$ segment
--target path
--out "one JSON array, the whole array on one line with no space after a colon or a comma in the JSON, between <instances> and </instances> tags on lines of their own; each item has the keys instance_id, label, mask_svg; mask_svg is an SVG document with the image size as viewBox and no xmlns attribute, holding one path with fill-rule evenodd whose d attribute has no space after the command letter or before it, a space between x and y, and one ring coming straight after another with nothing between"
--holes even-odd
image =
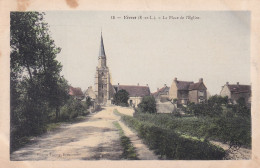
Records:
<instances>
[{"instance_id":1,"label":"path","mask_svg":"<svg viewBox=\"0 0 260 168\"><path fill-rule=\"evenodd\" d=\"M150 150L149 149L136 134L135 132L134 132L122 122L120 120L119 123L124 132L125 136L129 137L132 143L135 148L139 159L142 160L158 160L158 157ZM121 113L126 115L133 116L134 111L135 110L124 107L117 107L116 109Z\"/></svg>"},{"instance_id":2,"label":"path","mask_svg":"<svg viewBox=\"0 0 260 168\"><path fill-rule=\"evenodd\" d=\"M251 149L243 148L245 147L241 147L237 150L233 150L233 151L228 153L228 155L226 159L231 160L247 160L251 159L252 151ZM222 142L213 141L209 141L215 145L217 145L221 147L225 150L228 150L229 149L229 145L228 144L220 143Z\"/></svg>"},{"instance_id":3,"label":"path","mask_svg":"<svg viewBox=\"0 0 260 168\"><path fill-rule=\"evenodd\" d=\"M100 112L89 115L85 121L79 123L71 124L65 124L60 128L50 133L47 133L39 137L33 142L16 151L11 154L11 160L117 160L121 159L122 149L120 145L119 131L115 127L113 124L114 121L119 121L120 117L115 115L112 111L116 108L123 113L129 114L133 112L133 110L128 108L114 107L106 107ZM130 139L136 136L135 134L132 134ZM141 158L143 158L143 154L140 154ZM125 127L124 132L129 133L129 131L125 131ZM138 143L142 144L140 140Z\"/></svg>"}]
</instances>

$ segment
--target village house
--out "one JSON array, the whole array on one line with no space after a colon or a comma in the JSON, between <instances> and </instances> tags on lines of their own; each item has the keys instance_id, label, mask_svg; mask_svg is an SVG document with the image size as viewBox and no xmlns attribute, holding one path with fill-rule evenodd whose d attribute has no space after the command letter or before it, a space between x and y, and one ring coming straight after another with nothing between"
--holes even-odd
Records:
<instances>
[{"instance_id":1,"label":"village house","mask_svg":"<svg viewBox=\"0 0 260 168\"><path fill-rule=\"evenodd\" d=\"M157 91L153 93L152 92L152 96L157 100L155 101L159 101L163 102L168 101L169 97L169 91L170 87L169 87L165 84L162 88L158 89L160 88L157 88Z\"/></svg>"},{"instance_id":2,"label":"village house","mask_svg":"<svg viewBox=\"0 0 260 168\"><path fill-rule=\"evenodd\" d=\"M88 97L92 99L90 100L95 100L97 97L94 90L93 90L92 86L89 86L87 90L86 90L84 94L86 98Z\"/></svg>"},{"instance_id":3,"label":"village house","mask_svg":"<svg viewBox=\"0 0 260 168\"><path fill-rule=\"evenodd\" d=\"M141 101L144 96L149 96L151 95L149 86L148 85L146 86L139 86L139 84L137 85L118 85L120 84L112 86L114 87L115 94L116 93L120 90L126 90L129 94L129 98L128 103L130 106L137 107L137 106Z\"/></svg>"},{"instance_id":4,"label":"village house","mask_svg":"<svg viewBox=\"0 0 260 168\"><path fill-rule=\"evenodd\" d=\"M84 95L81 89L82 88L76 87L78 88L75 88L71 86L69 88L69 95L70 95L74 98L78 100L83 100L85 96Z\"/></svg>"},{"instance_id":5,"label":"village house","mask_svg":"<svg viewBox=\"0 0 260 168\"><path fill-rule=\"evenodd\" d=\"M171 86L169 90L169 99L172 101L177 100L177 104L187 105L189 103L187 102L192 102L196 104L198 103L205 102L207 99L207 89L203 81L203 78L201 78L200 77L199 82L195 83L192 81L179 81L176 77L173 81Z\"/></svg>"},{"instance_id":6,"label":"village house","mask_svg":"<svg viewBox=\"0 0 260 168\"><path fill-rule=\"evenodd\" d=\"M243 98L245 102L248 106L251 104L251 86L249 85L242 85L237 82L237 84L229 84L229 82L225 82L227 83L223 86L222 87L220 94L220 95L224 97L227 96L229 101L229 103L236 104L238 100L239 99Z\"/></svg>"}]
</instances>

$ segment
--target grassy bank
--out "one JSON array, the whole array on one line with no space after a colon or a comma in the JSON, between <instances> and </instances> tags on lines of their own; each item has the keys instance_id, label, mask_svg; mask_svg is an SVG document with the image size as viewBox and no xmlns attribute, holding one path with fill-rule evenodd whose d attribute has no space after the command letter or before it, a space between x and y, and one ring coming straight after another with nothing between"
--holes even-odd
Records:
<instances>
[{"instance_id":1,"label":"grassy bank","mask_svg":"<svg viewBox=\"0 0 260 168\"><path fill-rule=\"evenodd\" d=\"M134 117L140 121L144 121L147 122L152 123L159 127L176 131L187 136L193 136L204 139L220 141L224 143L229 143L234 141L246 147L251 148L251 123L250 119L243 117L238 116L234 117L225 117L221 116L217 117L177 117L171 114L162 114L136 113Z\"/></svg>"},{"instance_id":2,"label":"grassy bank","mask_svg":"<svg viewBox=\"0 0 260 168\"><path fill-rule=\"evenodd\" d=\"M178 160L219 160L223 159L225 155L225 151L221 148L213 145L206 141L188 136L184 136L178 133L171 129L160 126L148 121L140 120L139 119L121 114L115 111L116 114L121 115L121 118L127 125L135 130L140 138L147 144L150 149L155 151L156 154L161 156L162 158Z\"/></svg>"},{"instance_id":3,"label":"grassy bank","mask_svg":"<svg viewBox=\"0 0 260 168\"><path fill-rule=\"evenodd\" d=\"M123 151L122 158L130 160L137 160L138 158L136 152L136 151L133 145L128 137L124 135L124 132L118 122L113 122L114 126L119 130L120 140L121 146L123 147Z\"/></svg>"}]
</instances>

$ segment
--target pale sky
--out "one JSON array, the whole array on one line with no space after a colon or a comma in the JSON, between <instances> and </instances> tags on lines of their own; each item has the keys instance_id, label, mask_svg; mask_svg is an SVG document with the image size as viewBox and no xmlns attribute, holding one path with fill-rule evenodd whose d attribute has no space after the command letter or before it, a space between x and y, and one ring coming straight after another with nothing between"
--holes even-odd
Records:
<instances>
[{"instance_id":1,"label":"pale sky","mask_svg":"<svg viewBox=\"0 0 260 168\"><path fill-rule=\"evenodd\" d=\"M62 73L72 86L77 87L81 87L83 91L94 84L94 77L98 60L100 41L101 28L102 28L105 51L107 58L107 62L112 78L112 84L136 85L138 83L141 85L149 84L151 92L153 92L167 84L169 87L176 76L179 80L192 81L197 82L199 78L203 78L208 91L212 94L219 94L221 88L227 81L230 83L250 84L250 13L248 12L184 12L149 12L83 11L47 11L45 17L45 21L49 24L51 35L57 46L63 48L57 58L63 66ZM143 20L133 19L123 19L124 16L142 16ZM185 19L170 20L161 18L171 16L178 17L183 16ZM200 19L192 20L186 19L186 16L196 16ZM154 16L158 19L144 19L145 16ZM111 16L122 17L121 19L111 19Z\"/></svg>"}]
</instances>

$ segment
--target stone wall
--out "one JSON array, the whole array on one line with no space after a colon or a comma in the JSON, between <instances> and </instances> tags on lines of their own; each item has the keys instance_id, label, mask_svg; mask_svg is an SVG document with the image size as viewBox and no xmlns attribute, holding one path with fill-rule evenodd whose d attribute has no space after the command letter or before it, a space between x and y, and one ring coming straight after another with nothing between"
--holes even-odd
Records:
<instances>
[{"instance_id":1,"label":"stone wall","mask_svg":"<svg viewBox=\"0 0 260 168\"><path fill-rule=\"evenodd\" d=\"M193 91L189 91L189 102L194 102L196 105L198 102L198 91L196 90L191 90Z\"/></svg>"}]
</instances>

